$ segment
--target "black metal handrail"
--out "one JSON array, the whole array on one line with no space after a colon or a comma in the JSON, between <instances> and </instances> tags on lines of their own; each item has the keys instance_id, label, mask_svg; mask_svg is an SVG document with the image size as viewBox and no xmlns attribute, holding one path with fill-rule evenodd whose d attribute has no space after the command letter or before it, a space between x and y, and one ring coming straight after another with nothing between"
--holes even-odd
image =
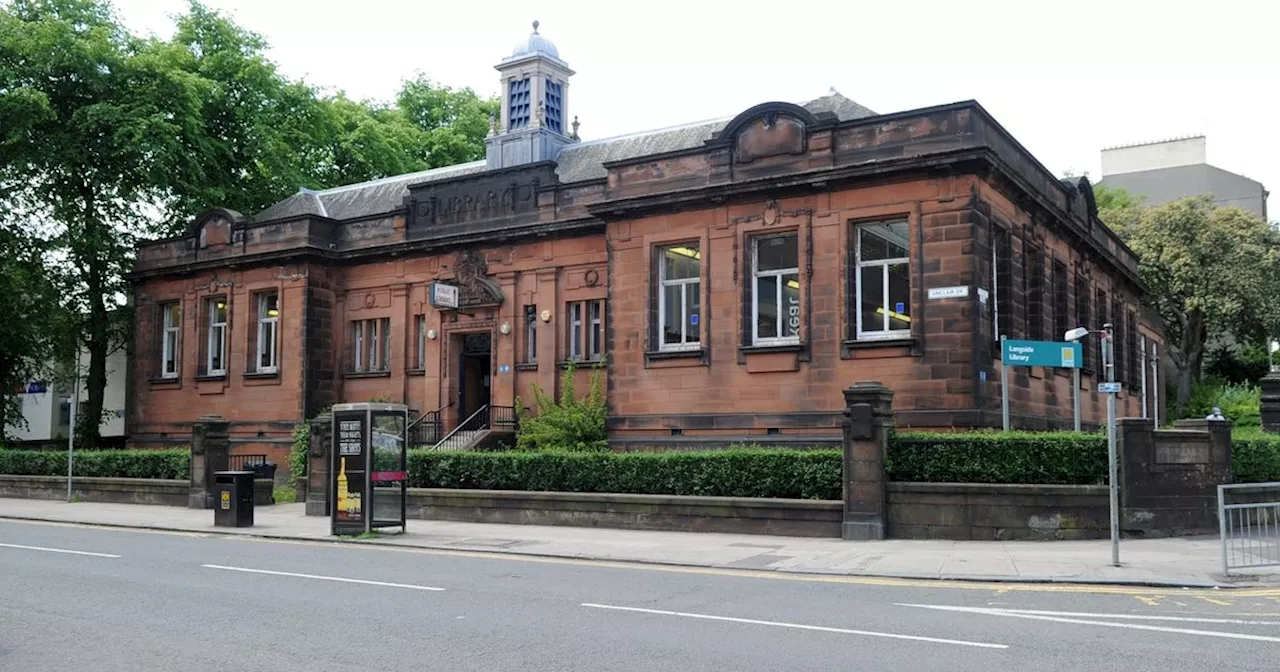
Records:
<instances>
[{"instance_id":1,"label":"black metal handrail","mask_svg":"<svg viewBox=\"0 0 1280 672\"><path fill-rule=\"evenodd\" d=\"M408 428L409 448L422 447L430 447L435 445L442 439L442 411L449 406L447 404L438 409L424 413L412 422Z\"/></svg>"},{"instance_id":2,"label":"black metal handrail","mask_svg":"<svg viewBox=\"0 0 1280 672\"><path fill-rule=\"evenodd\" d=\"M481 431L489 428L490 406L484 405L450 432L439 442L434 446L433 450L460 450L466 448L468 443L474 438L473 432Z\"/></svg>"},{"instance_id":3,"label":"black metal handrail","mask_svg":"<svg viewBox=\"0 0 1280 672\"><path fill-rule=\"evenodd\" d=\"M489 414L490 422L489 428L497 430L518 431L518 417L515 407L511 406L490 406Z\"/></svg>"}]
</instances>

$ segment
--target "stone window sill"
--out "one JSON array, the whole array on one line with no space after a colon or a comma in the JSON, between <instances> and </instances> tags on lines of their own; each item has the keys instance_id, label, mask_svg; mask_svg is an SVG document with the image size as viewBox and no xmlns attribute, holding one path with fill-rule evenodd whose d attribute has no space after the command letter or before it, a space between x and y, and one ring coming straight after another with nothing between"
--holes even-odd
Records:
<instances>
[{"instance_id":1,"label":"stone window sill","mask_svg":"<svg viewBox=\"0 0 1280 672\"><path fill-rule=\"evenodd\" d=\"M149 379L149 381L152 386L178 386L181 382L181 377L179 376L166 377L162 376L154 376Z\"/></svg>"},{"instance_id":2,"label":"stone window sill","mask_svg":"<svg viewBox=\"0 0 1280 672\"><path fill-rule=\"evenodd\" d=\"M412 368L406 370L405 374L408 376L425 376L425 368Z\"/></svg>"},{"instance_id":3,"label":"stone window sill","mask_svg":"<svg viewBox=\"0 0 1280 672\"><path fill-rule=\"evenodd\" d=\"M195 376L195 380L200 382L211 381L224 381L228 376L224 373L220 373L218 374L203 374Z\"/></svg>"},{"instance_id":4,"label":"stone window sill","mask_svg":"<svg viewBox=\"0 0 1280 672\"><path fill-rule=\"evenodd\" d=\"M917 342L915 338L911 337L902 337L904 338L878 339L846 340L842 344L846 350L854 350L880 348L907 347L914 347Z\"/></svg>"},{"instance_id":5,"label":"stone window sill","mask_svg":"<svg viewBox=\"0 0 1280 672\"><path fill-rule=\"evenodd\" d=\"M385 371L361 372L345 372L344 377L349 379L370 378L377 378L390 377L390 370Z\"/></svg>"},{"instance_id":6,"label":"stone window sill","mask_svg":"<svg viewBox=\"0 0 1280 672\"><path fill-rule=\"evenodd\" d=\"M538 362L525 362L515 364L515 370L520 371L538 371Z\"/></svg>"},{"instance_id":7,"label":"stone window sill","mask_svg":"<svg viewBox=\"0 0 1280 672\"><path fill-rule=\"evenodd\" d=\"M805 350L805 343L787 343L785 344L749 346L739 346L739 352L744 355L779 353L799 353Z\"/></svg>"},{"instance_id":8,"label":"stone window sill","mask_svg":"<svg viewBox=\"0 0 1280 672\"><path fill-rule=\"evenodd\" d=\"M673 366L704 366L708 365L706 348L701 348L648 351L644 353L646 366L654 362L671 362Z\"/></svg>"},{"instance_id":9,"label":"stone window sill","mask_svg":"<svg viewBox=\"0 0 1280 672\"><path fill-rule=\"evenodd\" d=\"M557 367L561 369L567 368L571 364L577 368L588 369L605 364L605 358L597 358L599 359L571 360L564 360L557 362Z\"/></svg>"},{"instance_id":10,"label":"stone window sill","mask_svg":"<svg viewBox=\"0 0 1280 672\"><path fill-rule=\"evenodd\" d=\"M248 380L261 380L276 379L280 377L279 371L269 372L259 372L253 371L244 373L244 378Z\"/></svg>"}]
</instances>

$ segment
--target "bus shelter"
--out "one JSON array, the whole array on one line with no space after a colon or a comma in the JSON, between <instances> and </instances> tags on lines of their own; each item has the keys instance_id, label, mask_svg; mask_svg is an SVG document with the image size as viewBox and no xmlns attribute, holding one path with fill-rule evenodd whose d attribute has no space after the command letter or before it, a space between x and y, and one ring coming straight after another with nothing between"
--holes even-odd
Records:
<instances>
[{"instance_id":1,"label":"bus shelter","mask_svg":"<svg viewBox=\"0 0 1280 672\"><path fill-rule=\"evenodd\" d=\"M331 475L331 533L335 535L360 535L380 528L399 527L402 532L405 528L407 487L407 447L408 409L405 405L381 403L343 403L332 407L333 437Z\"/></svg>"}]
</instances>

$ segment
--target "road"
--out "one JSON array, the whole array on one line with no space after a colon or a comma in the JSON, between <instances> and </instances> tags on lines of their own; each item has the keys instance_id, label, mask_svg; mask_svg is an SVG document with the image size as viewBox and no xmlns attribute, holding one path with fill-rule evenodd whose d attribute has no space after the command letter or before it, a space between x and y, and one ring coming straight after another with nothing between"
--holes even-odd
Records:
<instances>
[{"instance_id":1,"label":"road","mask_svg":"<svg viewBox=\"0 0 1280 672\"><path fill-rule=\"evenodd\" d=\"M600 563L340 544L291 542L0 521L0 670L263 670L316 669L405 670L919 670L1122 670L1126 671L1276 670L1280 660L1280 589L1235 593L1101 587L989 585L758 573Z\"/></svg>"}]
</instances>

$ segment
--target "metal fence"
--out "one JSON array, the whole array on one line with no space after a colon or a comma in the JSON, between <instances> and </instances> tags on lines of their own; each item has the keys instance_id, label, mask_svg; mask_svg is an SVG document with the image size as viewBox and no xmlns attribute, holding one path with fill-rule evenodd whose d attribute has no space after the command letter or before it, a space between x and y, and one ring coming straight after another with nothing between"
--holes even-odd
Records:
<instances>
[{"instance_id":1,"label":"metal fence","mask_svg":"<svg viewBox=\"0 0 1280 672\"><path fill-rule=\"evenodd\" d=\"M1280 566L1280 482L1218 485L1218 510L1223 559L1223 575L1229 574L1232 570Z\"/></svg>"},{"instance_id":2,"label":"metal fence","mask_svg":"<svg viewBox=\"0 0 1280 672\"><path fill-rule=\"evenodd\" d=\"M267 460L267 456L262 454L245 454L241 455L228 455L228 469L232 471L238 471L251 470L253 465L265 464Z\"/></svg>"}]
</instances>

